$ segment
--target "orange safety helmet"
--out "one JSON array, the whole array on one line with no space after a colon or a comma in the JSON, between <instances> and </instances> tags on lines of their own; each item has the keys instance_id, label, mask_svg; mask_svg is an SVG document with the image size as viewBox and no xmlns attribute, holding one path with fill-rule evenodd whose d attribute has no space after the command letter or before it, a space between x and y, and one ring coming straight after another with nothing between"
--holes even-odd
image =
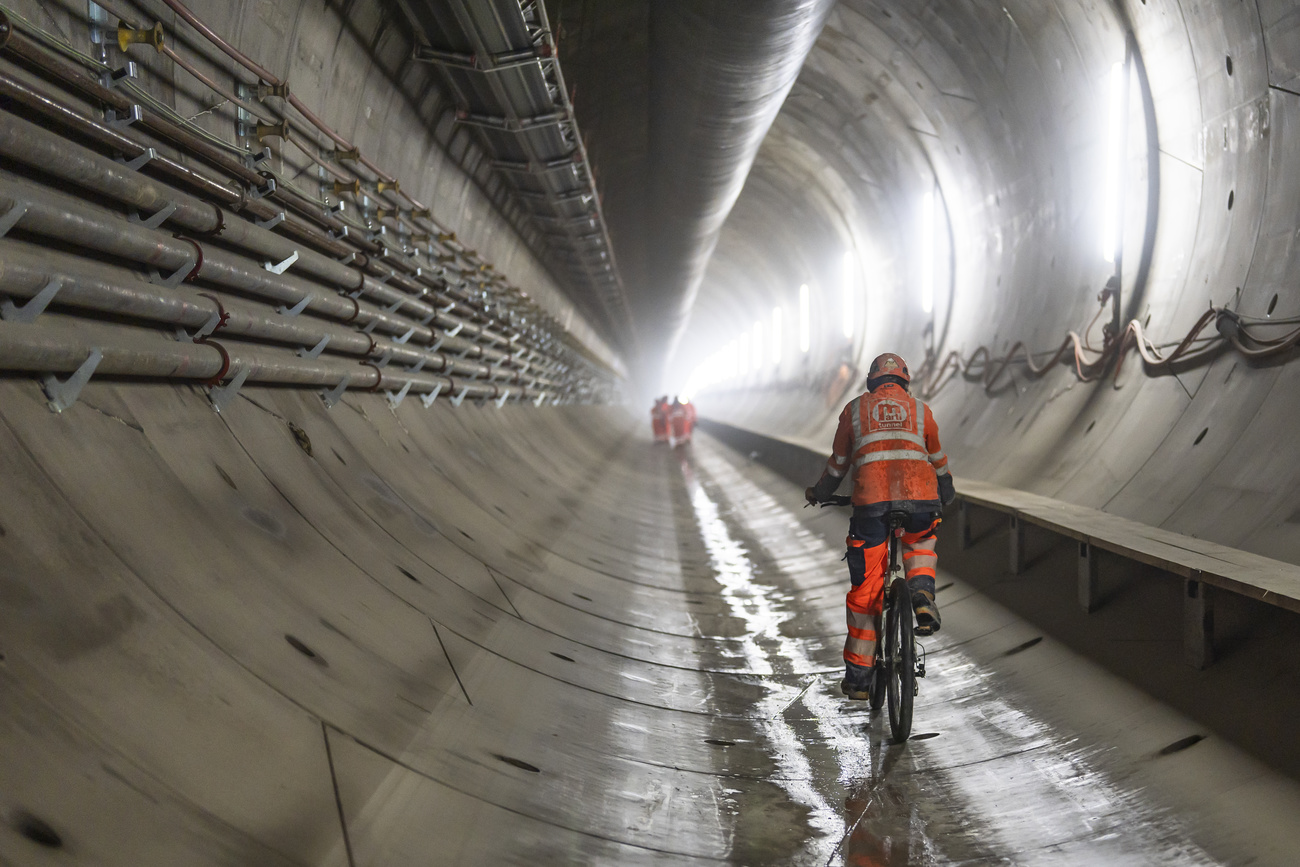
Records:
<instances>
[{"instance_id":1,"label":"orange safety helmet","mask_svg":"<svg viewBox=\"0 0 1300 867\"><path fill-rule=\"evenodd\" d=\"M891 353L885 353L876 357L870 365L867 381L868 390L872 390L888 378L896 378L906 389L910 384L910 376L905 361L898 355Z\"/></svg>"}]
</instances>

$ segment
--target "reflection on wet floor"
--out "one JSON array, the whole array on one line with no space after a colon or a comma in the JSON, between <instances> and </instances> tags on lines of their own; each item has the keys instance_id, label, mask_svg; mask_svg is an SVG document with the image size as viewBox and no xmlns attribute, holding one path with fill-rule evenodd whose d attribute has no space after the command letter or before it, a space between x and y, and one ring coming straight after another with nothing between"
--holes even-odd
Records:
<instances>
[{"instance_id":1,"label":"reflection on wet floor","mask_svg":"<svg viewBox=\"0 0 1300 867\"><path fill-rule=\"evenodd\" d=\"M950 596L946 631L928 642L930 670L916 702L916 738L904 745L889 744L887 725L870 719L864 705L838 696L842 627L840 551L802 525L798 500L780 502L748 478L735 458L703 439L676 461L719 593L731 614L744 624L744 670L762 679L763 696L745 711L772 765L765 779L734 778L726 793L732 800L730 854L735 863L883 865L967 863L1064 864L1220 864L1194 844L1178 819L1112 779L1096 767L1106 748L1084 743L1036 718L962 649L972 637L962 625L963 597ZM788 803L773 804L772 783ZM736 713L738 708L717 707L717 713Z\"/></svg>"}]
</instances>

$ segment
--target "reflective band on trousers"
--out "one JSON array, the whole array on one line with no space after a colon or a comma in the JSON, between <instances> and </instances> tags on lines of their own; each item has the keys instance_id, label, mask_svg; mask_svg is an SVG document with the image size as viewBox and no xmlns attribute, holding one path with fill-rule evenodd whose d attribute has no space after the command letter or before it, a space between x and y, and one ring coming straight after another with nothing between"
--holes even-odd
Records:
<instances>
[{"instance_id":1,"label":"reflective band on trousers","mask_svg":"<svg viewBox=\"0 0 1300 867\"><path fill-rule=\"evenodd\" d=\"M854 459L854 469L859 468L870 462L911 460L923 462L929 465L929 459L925 454L908 449L896 449L864 453Z\"/></svg>"}]
</instances>

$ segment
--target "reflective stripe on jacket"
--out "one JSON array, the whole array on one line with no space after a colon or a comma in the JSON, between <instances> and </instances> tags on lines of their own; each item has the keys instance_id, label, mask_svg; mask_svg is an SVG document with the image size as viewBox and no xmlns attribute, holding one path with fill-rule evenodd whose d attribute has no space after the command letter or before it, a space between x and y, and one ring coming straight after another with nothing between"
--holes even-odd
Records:
<instances>
[{"instance_id":1,"label":"reflective stripe on jacket","mask_svg":"<svg viewBox=\"0 0 1300 867\"><path fill-rule=\"evenodd\" d=\"M948 473L948 462L939 440L937 426L928 407L896 383L886 383L849 401L841 414L827 471L831 476L842 477L852 469L854 506L861 506L884 502L939 501L938 476Z\"/></svg>"}]
</instances>

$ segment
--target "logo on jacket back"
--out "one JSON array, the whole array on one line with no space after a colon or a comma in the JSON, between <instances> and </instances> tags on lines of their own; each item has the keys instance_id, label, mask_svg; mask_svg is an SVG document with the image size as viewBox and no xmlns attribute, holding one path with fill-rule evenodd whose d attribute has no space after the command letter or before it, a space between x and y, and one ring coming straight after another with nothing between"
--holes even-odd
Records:
<instances>
[{"instance_id":1,"label":"logo on jacket back","mask_svg":"<svg viewBox=\"0 0 1300 867\"><path fill-rule=\"evenodd\" d=\"M873 402L871 409L872 427L876 429L891 430L904 429L907 425L909 414L905 405L895 401L886 399Z\"/></svg>"}]
</instances>

